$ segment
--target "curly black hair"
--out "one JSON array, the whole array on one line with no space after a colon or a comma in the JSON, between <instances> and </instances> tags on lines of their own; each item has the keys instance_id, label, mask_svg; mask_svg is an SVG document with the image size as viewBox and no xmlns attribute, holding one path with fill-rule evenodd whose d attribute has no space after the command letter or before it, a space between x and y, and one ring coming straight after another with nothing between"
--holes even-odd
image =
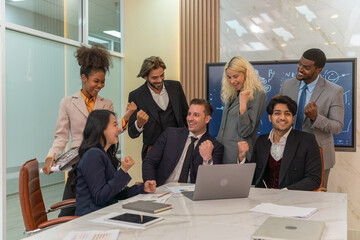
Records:
<instances>
[{"instance_id":1,"label":"curly black hair","mask_svg":"<svg viewBox=\"0 0 360 240\"><path fill-rule=\"evenodd\" d=\"M80 75L84 74L87 78L88 78L92 71L94 70L98 71L99 70L103 71L105 73L109 71L109 69L112 64L111 57L109 52L106 48L99 44L95 44L90 48L91 47L81 46L76 52L75 57L76 57L81 68L80 69Z\"/></svg>"}]
</instances>

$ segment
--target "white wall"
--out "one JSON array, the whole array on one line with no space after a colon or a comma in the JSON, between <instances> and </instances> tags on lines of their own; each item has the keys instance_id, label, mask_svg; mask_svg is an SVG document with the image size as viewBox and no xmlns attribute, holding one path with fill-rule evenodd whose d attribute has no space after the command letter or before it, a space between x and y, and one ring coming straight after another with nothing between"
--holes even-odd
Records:
<instances>
[{"instance_id":1,"label":"white wall","mask_svg":"<svg viewBox=\"0 0 360 240\"><path fill-rule=\"evenodd\" d=\"M179 47L179 0L124 0L124 52L125 56L124 65L124 77L125 81L124 102L127 102L129 92L137 88L143 84L145 80L141 78L136 78L144 59L150 56L160 56L166 64L167 68L165 72L165 79L179 80L179 68L180 64ZM131 139L126 132L123 153L129 155L135 159L136 163L134 167L129 171L134 181L142 181L141 170L141 163L142 135L136 139Z\"/></svg>"}]
</instances>

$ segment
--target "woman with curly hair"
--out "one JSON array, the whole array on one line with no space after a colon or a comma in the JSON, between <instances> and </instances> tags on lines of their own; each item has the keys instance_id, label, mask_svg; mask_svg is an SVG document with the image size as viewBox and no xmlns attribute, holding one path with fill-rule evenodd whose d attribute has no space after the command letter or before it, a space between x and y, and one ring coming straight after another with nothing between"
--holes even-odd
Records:
<instances>
[{"instance_id":1,"label":"woman with curly hair","mask_svg":"<svg viewBox=\"0 0 360 240\"><path fill-rule=\"evenodd\" d=\"M71 148L79 147L83 139L83 132L89 113L96 109L105 109L113 111L113 105L112 101L98 95L100 91L105 85L105 75L109 70L111 63L111 58L110 54L105 48L100 45L95 45L90 48L85 46L80 47L77 51L75 56L80 66L80 74L82 82L82 89L71 96L66 97L61 100L59 110L55 133L55 138L52 146L49 151L42 170L46 174L52 173L51 168L52 158L60 155L63 152L71 134ZM64 191L63 200L73 198L75 198L75 192L71 187L75 178L70 170ZM127 110L121 121L121 133L125 130L131 114L136 110L136 105L133 103L127 105ZM67 208L62 210L59 216L74 215L74 209Z\"/></svg>"},{"instance_id":2,"label":"woman with curly hair","mask_svg":"<svg viewBox=\"0 0 360 240\"><path fill-rule=\"evenodd\" d=\"M261 118L265 110L267 102L267 98L265 90L254 68L247 60L240 56L236 56L226 63L222 81L221 98L225 106L223 112L222 119L218 135L217 140L224 145L224 149L223 164L236 163L244 159L237 159L237 152L238 150L237 143L241 141L246 141L250 147L246 157L251 160L252 148L257 138L258 130Z\"/></svg>"}]
</instances>

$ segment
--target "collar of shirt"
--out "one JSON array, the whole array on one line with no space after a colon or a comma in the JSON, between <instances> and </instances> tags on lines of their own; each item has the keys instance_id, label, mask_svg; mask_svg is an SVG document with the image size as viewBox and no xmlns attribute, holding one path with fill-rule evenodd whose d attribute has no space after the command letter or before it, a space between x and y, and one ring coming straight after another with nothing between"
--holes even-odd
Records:
<instances>
[{"instance_id":1,"label":"collar of shirt","mask_svg":"<svg viewBox=\"0 0 360 240\"><path fill-rule=\"evenodd\" d=\"M287 138L292 128L291 127L285 135L280 138L280 141L276 143L273 142L273 139L274 133L272 129L268 137L272 144L271 146L270 153L273 158L277 161L279 161L283 156L284 149L286 144Z\"/></svg>"},{"instance_id":2,"label":"collar of shirt","mask_svg":"<svg viewBox=\"0 0 360 240\"><path fill-rule=\"evenodd\" d=\"M281 137L279 142L278 143L274 143L273 141L274 133L273 128L271 131L268 137L268 138L271 142L272 144L285 145L287 140L287 138L289 134L292 129L292 127L290 127L290 128L287 133L286 133Z\"/></svg>"},{"instance_id":3,"label":"collar of shirt","mask_svg":"<svg viewBox=\"0 0 360 240\"><path fill-rule=\"evenodd\" d=\"M95 101L95 97L91 97L91 98L86 97L84 93L83 93L81 89L80 92L85 102L86 108L87 106L88 113L89 113L94 110Z\"/></svg>"},{"instance_id":4,"label":"collar of shirt","mask_svg":"<svg viewBox=\"0 0 360 240\"><path fill-rule=\"evenodd\" d=\"M307 84L308 89L307 90L308 93L312 94L317 83L319 79L320 75L320 73L315 80L316 81L310 82L312 83ZM302 90L306 83L303 81L301 81L299 88L299 90Z\"/></svg>"},{"instance_id":5,"label":"collar of shirt","mask_svg":"<svg viewBox=\"0 0 360 240\"><path fill-rule=\"evenodd\" d=\"M189 133L188 138L193 137L197 138L198 139L194 142L197 143L198 141L199 140L200 140L203 135L204 135L206 131L204 133L200 134L197 136L196 136L191 132L189 130Z\"/></svg>"}]
</instances>

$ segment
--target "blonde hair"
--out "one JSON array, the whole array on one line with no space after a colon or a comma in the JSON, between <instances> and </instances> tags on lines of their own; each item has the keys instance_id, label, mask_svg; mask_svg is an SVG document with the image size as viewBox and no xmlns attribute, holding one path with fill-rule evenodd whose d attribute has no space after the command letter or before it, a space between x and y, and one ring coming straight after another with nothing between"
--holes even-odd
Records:
<instances>
[{"instance_id":1,"label":"blonde hair","mask_svg":"<svg viewBox=\"0 0 360 240\"><path fill-rule=\"evenodd\" d=\"M243 88L239 91L247 90L251 91L250 92L251 99L253 99L254 92L259 91L265 91L265 90L259 77L252 65L244 58L237 55L227 62L224 68L222 83L221 94L221 100L225 103L231 103L237 98L238 94L237 90L230 83L227 78L226 70L229 69L236 71L241 72L245 74L245 80Z\"/></svg>"}]
</instances>

